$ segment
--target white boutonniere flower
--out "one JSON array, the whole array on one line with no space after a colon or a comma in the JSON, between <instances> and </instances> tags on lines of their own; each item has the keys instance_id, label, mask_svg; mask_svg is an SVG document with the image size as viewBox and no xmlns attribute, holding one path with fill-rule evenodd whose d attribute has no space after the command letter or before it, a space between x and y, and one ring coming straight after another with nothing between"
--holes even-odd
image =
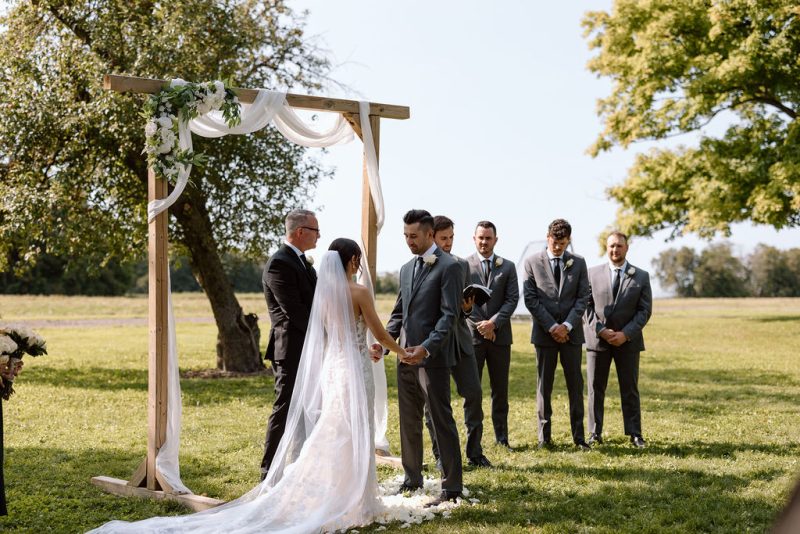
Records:
<instances>
[{"instance_id":1,"label":"white boutonniere flower","mask_svg":"<svg viewBox=\"0 0 800 534\"><path fill-rule=\"evenodd\" d=\"M636 271L634 267L631 266L627 271L626 271L629 276L633 276Z\"/></svg>"},{"instance_id":2,"label":"white boutonniere flower","mask_svg":"<svg viewBox=\"0 0 800 534\"><path fill-rule=\"evenodd\" d=\"M495 267L498 267L502 265L503 263L503 258L499 257L496 257L495 260Z\"/></svg>"},{"instance_id":3,"label":"white boutonniere flower","mask_svg":"<svg viewBox=\"0 0 800 534\"><path fill-rule=\"evenodd\" d=\"M314 260L313 256L308 256L307 254L306 259L307 263L312 266L313 266L314 262Z\"/></svg>"},{"instance_id":4,"label":"white boutonniere flower","mask_svg":"<svg viewBox=\"0 0 800 534\"><path fill-rule=\"evenodd\" d=\"M424 264L428 266L432 266L436 262L438 258L435 254L426 255L423 259Z\"/></svg>"},{"instance_id":5,"label":"white boutonniere flower","mask_svg":"<svg viewBox=\"0 0 800 534\"><path fill-rule=\"evenodd\" d=\"M570 268L573 265L574 261L571 257L565 264L564 270L566 270Z\"/></svg>"}]
</instances>

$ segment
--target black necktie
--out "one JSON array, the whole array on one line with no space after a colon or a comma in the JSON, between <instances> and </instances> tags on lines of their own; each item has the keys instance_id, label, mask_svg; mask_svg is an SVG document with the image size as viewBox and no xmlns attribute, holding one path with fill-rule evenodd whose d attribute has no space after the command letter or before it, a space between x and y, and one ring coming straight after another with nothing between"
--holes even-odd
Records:
<instances>
[{"instance_id":1,"label":"black necktie","mask_svg":"<svg viewBox=\"0 0 800 534\"><path fill-rule=\"evenodd\" d=\"M488 259L484 259L486 260L483 260L484 265L484 269L485 281L488 285L488 282L490 274L490 260Z\"/></svg>"},{"instance_id":2,"label":"black necktie","mask_svg":"<svg viewBox=\"0 0 800 534\"><path fill-rule=\"evenodd\" d=\"M560 262L560 258L556 257L554 260L554 266L553 271L555 283L556 287L560 289L561 273Z\"/></svg>"},{"instance_id":3,"label":"black necktie","mask_svg":"<svg viewBox=\"0 0 800 534\"><path fill-rule=\"evenodd\" d=\"M621 268L615 268L615 274L612 289L612 294L615 301L620 288Z\"/></svg>"},{"instance_id":4,"label":"black necktie","mask_svg":"<svg viewBox=\"0 0 800 534\"><path fill-rule=\"evenodd\" d=\"M416 260L413 279L412 286L415 286L419 279L423 268L423 258L419 255Z\"/></svg>"},{"instance_id":5,"label":"black necktie","mask_svg":"<svg viewBox=\"0 0 800 534\"><path fill-rule=\"evenodd\" d=\"M312 266L311 265L307 260L307 259L304 253L299 256L302 261L303 265L308 273L312 278L315 278L315 273Z\"/></svg>"}]
</instances>

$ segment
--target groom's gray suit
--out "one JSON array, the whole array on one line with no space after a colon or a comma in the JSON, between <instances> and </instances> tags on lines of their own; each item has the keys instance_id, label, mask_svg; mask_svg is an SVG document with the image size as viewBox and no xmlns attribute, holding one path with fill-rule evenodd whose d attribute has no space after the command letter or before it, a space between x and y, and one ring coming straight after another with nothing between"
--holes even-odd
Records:
<instances>
[{"instance_id":1,"label":"groom's gray suit","mask_svg":"<svg viewBox=\"0 0 800 534\"><path fill-rule=\"evenodd\" d=\"M611 361L614 360L619 383L625 435L642 435L640 401L638 383L640 351L645 349L642 331L652 312L652 293L648 273L626 262L622 267L618 294L614 300L612 289L612 272L608 262L589 269L588 275L591 288L583 329L585 334L587 351L588 417L589 432L601 436L603 428L604 402ZM615 347L598 336L606 327L623 333L628 341Z\"/></svg>"},{"instance_id":2,"label":"groom's gray suit","mask_svg":"<svg viewBox=\"0 0 800 534\"><path fill-rule=\"evenodd\" d=\"M443 469L441 486L443 491L460 493L462 489L462 463L458 434L450 402L450 369L456 362L456 339L453 334L456 316L461 312L460 304L463 285L463 273L457 261L437 247L434 252L436 260L433 264L423 264L421 273L414 280L414 268L416 257L401 267L400 275L400 291L386 330L406 347L423 346L430 354L418 365L408 365L398 360L397 374L402 464L405 472L405 485L412 487L421 487L423 483L423 410L426 404L430 412Z\"/></svg>"}]
</instances>

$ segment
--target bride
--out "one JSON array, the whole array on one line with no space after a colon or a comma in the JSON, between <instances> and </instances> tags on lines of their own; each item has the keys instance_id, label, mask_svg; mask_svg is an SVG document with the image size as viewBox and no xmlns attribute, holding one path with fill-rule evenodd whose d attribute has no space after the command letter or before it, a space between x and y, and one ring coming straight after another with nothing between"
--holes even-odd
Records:
<instances>
[{"instance_id":1,"label":"bride","mask_svg":"<svg viewBox=\"0 0 800 534\"><path fill-rule=\"evenodd\" d=\"M372 523L381 509L375 467L372 408L374 391L370 354L377 360L382 350L377 347L372 351L366 345L366 329L370 330L381 344L404 357L405 352L384 329L377 314L369 289L352 281L360 266L361 252L357 244L350 239L340 238L334 241L322 258L309 322L295 388L292 395L285 433L278 447L275 458L264 481L240 498L219 507L186 516L156 517L133 523L112 521L91 532L150 532L154 533L201 532L286 532L301 533L331 531Z\"/></svg>"}]
</instances>

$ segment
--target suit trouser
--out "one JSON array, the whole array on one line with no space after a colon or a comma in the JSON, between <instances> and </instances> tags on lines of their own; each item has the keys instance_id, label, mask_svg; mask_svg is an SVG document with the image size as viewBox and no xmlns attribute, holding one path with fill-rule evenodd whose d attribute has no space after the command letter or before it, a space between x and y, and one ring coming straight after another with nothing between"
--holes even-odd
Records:
<instances>
[{"instance_id":1,"label":"suit trouser","mask_svg":"<svg viewBox=\"0 0 800 534\"><path fill-rule=\"evenodd\" d=\"M275 398L272 411L267 424L264 452L261 464L261 480L265 478L277 450L278 445L284 433L289 409L289 405L298 371L299 359L292 358L272 362L275 381Z\"/></svg>"},{"instance_id":2,"label":"suit trouser","mask_svg":"<svg viewBox=\"0 0 800 534\"><path fill-rule=\"evenodd\" d=\"M423 464L423 411L426 404L430 412L436 441L439 449L442 466L441 490L453 492L462 492L462 463L457 426L454 420L450 400L450 368L428 368L398 363L397 372L401 449L401 459L405 474L404 484L411 486L423 486L422 468Z\"/></svg>"},{"instance_id":3,"label":"suit trouser","mask_svg":"<svg viewBox=\"0 0 800 534\"><path fill-rule=\"evenodd\" d=\"M551 396L559 354L567 388L569 401L570 420L573 442L577 443L584 441L584 433L583 378L581 370L582 346L569 343L564 343L554 347L536 345L537 369L538 374L537 391L538 438L540 442L551 442L551 421L552 413Z\"/></svg>"},{"instance_id":4,"label":"suit trouser","mask_svg":"<svg viewBox=\"0 0 800 534\"><path fill-rule=\"evenodd\" d=\"M487 368L490 382L492 406L491 413L496 441L508 440L508 424L509 402L508 397L510 362L511 349L510 345L497 345L491 341L485 340L474 347L478 369L479 379L482 381L484 362Z\"/></svg>"},{"instance_id":5,"label":"suit trouser","mask_svg":"<svg viewBox=\"0 0 800 534\"><path fill-rule=\"evenodd\" d=\"M628 349L623 346L601 351L587 350L588 413L588 424L590 432L602 435L604 416L604 405L605 395L612 359L614 362L619 384L625 435L642 435L640 399L638 384L640 353L634 350Z\"/></svg>"},{"instance_id":6,"label":"suit trouser","mask_svg":"<svg viewBox=\"0 0 800 534\"><path fill-rule=\"evenodd\" d=\"M480 457L483 453L481 444L483 429L482 390L475 357L472 352L462 352L458 363L450 369L451 375L456 385L458 394L463 398L464 419L467 432L467 440L465 449L467 458ZM438 447L429 410L425 407L425 422L431 437L433 453L436 459L440 458Z\"/></svg>"}]
</instances>

